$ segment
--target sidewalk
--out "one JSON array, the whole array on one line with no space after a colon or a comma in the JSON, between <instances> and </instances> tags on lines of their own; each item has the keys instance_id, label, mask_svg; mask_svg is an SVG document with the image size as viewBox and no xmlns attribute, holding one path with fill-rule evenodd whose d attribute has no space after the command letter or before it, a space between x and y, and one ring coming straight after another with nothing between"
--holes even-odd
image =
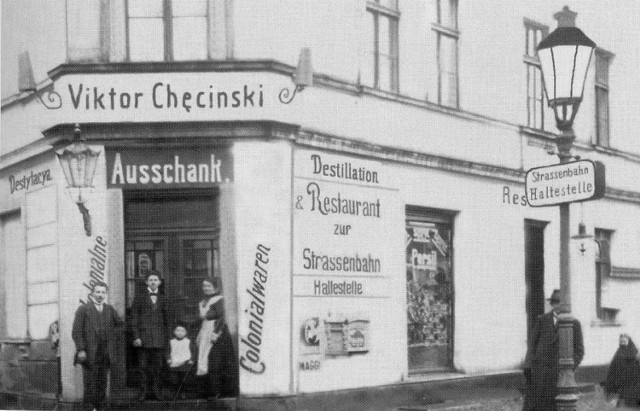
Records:
<instances>
[{"instance_id":1,"label":"sidewalk","mask_svg":"<svg viewBox=\"0 0 640 411\"><path fill-rule=\"evenodd\" d=\"M481 395L476 398L459 401L446 401L443 403L424 406L407 406L395 408L396 411L493 411L518 411L522 410L523 401L520 392L516 390L505 390L501 393L488 393ZM581 411L606 411L616 409L608 405L605 400L605 396L602 387L596 386L594 391L579 394L577 409Z\"/></svg>"}]
</instances>

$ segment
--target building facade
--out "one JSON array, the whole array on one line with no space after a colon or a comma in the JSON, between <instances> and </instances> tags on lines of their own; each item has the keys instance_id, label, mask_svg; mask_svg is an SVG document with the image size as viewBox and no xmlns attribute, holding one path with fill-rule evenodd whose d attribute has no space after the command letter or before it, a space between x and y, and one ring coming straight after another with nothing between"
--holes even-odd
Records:
<instances>
[{"instance_id":1,"label":"building facade","mask_svg":"<svg viewBox=\"0 0 640 411\"><path fill-rule=\"evenodd\" d=\"M172 303L171 321L183 321L196 333L201 279L213 276L222 278L228 323L237 344L241 397L266 397L390 385L408 381L517 372L522 366L533 319L545 310L545 299L559 284L559 219L557 207L529 207L524 182L527 169L556 163L554 119L544 100L535 45L556 26L552 17L565 2L524 2L512 8L503 0L476 2L451 0L327 1L175 0L5 1L2 5L2 133L0 143L1 298L0 303L0 392L15 395L34 395L74 402L82 397L81 371L73 365L72 321L79 304L87 303L90 286L98 280L109 283L109 301L124 317L149 268L163 273L164 292ZM606 164L605 198L571 205L571 233L582 223L596 239L573 240L570 246L573 314L583 323L586 367L607 365L617 347L618 333L640 334L640 214L640 141L637 136L640 50L623 39L638 38L640 7L634 2L616 2L604 13L597 2L566 1L578 14L578 26L598 44L587 75L584 100L576 117L574 155ZM86 233L55 154L73 139L75 127L100 157L85 204L91 218L91 234ZM120 337L120 362L113 367L111 391L126 390L134 384L135 352L126 331ZM297 59L302 48L310 49L313 83L295 93ZM22 87L26 68L18 69L18 54L28 50L37 82L35 89Z\"/></svg>"}]
</instances>

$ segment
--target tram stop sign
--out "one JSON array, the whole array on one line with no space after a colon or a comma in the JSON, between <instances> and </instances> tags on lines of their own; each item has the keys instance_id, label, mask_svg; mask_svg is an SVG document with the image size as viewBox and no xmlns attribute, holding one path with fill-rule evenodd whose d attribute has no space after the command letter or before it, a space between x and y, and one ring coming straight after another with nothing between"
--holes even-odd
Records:
<instances>
[{"instance_id":1,"label":"tram stop sign","mask_svg":"<svg viewBox=\"0 0 640 411\"><path fill-rule=\"evenodd\" d=\"M527 172L525 180L525 187L527 200L530 206L535 207L552 206L567 203L599 199L603 197L605 192L605 169L604 164L598 161L583 160L573 162L533 168Z\"/></svg>"}]
</instances>

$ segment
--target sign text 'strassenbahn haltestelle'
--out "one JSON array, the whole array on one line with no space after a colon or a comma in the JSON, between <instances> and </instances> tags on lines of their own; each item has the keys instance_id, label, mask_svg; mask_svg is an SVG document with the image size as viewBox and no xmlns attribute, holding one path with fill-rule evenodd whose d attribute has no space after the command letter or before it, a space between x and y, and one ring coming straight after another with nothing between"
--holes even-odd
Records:
<instances>
[{"instance_id":1,"label":"sign text 'strassenbahn haltestelle'","mask_svg":"<svg viewBox=\"0 0 640 411\"><path fill-rule=\"evenodd\" d=\"M533 207L542 206L549 206L577 201L594 200L603 196L605 189L605 179L604 164L587 160L581 160L573 162L544 167L540 167L529 170L525 178L527 202Z\"/></svg>"}]
</instances>

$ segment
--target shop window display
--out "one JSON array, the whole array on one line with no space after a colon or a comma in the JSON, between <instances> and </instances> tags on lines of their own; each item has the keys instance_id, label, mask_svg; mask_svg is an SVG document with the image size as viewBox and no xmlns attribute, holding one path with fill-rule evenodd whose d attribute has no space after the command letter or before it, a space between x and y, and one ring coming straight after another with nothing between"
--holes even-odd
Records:
<instances>
[{"instance_id":1,"label":"shop window display","mask_svg":"<svg viewBox=\"0 0 640 411\"><path fill-rule=\"evenodd\" d=\"M409 371L425 371L449 369L451 365L452 337L452 318L453 288L451 248L451 228L450 224L421 221L408 221L406 229L407 251L406 267L407 295L407 321L409 352Z\"/></svg>"}]
</instances>

